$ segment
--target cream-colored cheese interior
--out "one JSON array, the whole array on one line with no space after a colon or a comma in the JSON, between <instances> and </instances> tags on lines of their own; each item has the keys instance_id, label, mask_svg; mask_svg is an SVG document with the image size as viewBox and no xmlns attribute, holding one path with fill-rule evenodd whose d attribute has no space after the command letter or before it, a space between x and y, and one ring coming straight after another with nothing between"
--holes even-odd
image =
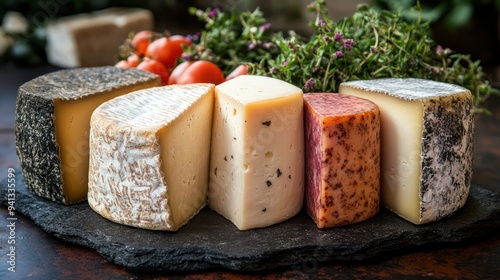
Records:
<instances>
[{"instance_id":1,"label":"cream-colored cheese interior","mask_svg":"<svg viewBox=\"0 0 500 280\"><path fill-rule=\"evenodd\" d=\"M54 99L54 106L56 138L59 149L59 154L61 162L63 189L66 204L76 203L85 199L87 195L88 174L89 160L89 140L90 118L94 110L103 103L115 97L137 90L160 85L158 81L151 81L151 82L125 87L119 89L88 96L74 100Z\"/></svg>"},{"instance_id":2,"label":"cream-colored cheese interior","mask_svg":"<svg viewBox=\"0 0 500 280\"><path fill-rule=\"evenodd\" d=\"M238 141L238 139L243 140L243 135L244 119L241 117L245 110L244 106L234 100L216 90L216 95L213 125L211 151L210 184L208 198L210 207L231 221L239 227L243 222L243 215L241 207L244 197L244 189L241 184L244 174L249 167L242 164L243 158L243 141Z\"/></svg>"},{"instance_id":3,"label":"cream-colored cheese interior","mask_svg":"<svg viewBox=\"0 0 500 280\"><path fill-rule=\"evenodd\" d=\"M420 100L405 100L380 93L365 91L348 87L340 87L340 93L357 96L371 100L378 105L381 112L381 200L383 205L405 218L416 224L420 224L420 200L419 196L420 190L421 160L421 147L423 124L423 107Z\"/></svg>"},{"instance_id":4,"label":"cream-colored cheese interior","mask_svg":"<svg viewBox=\"0 0 500 280\"><path fill-rule=\"evenodd\" d=\"M303 175L304 171L303 114L302 110L303 106L302 91L298 88L279 80L248 75L235 78L216 87L216 104L214 114L211 155L209 198L210 207L230 220L241 230L270 226L293 216L302 208L304 188Z\"/></svg>"},{"instance_id":5,"label":"cream-colored cheese interior","mask_svg":"<svg viewBox=\"0 0 500 280\"><path fill-rule=\"evenodd\" d=\"M168 199L172 217L171 215L174 230L184 224L200 210L206 203L206 194L208 186L208 176L210 148L210 135L212 123L213 99L213 95L208 94L203 97L193 106L187 110L174 121L167 126L161 129L157 134L160 144L161 153L160 158L162 163L161 168L167 188Z\"/></svg>"},{"instance_id":6,"label":"cream-colored cheese interior","mask_svg":"<svg viewBox=\"0 0 500 280\"><path fill-rule=\"evenodd\" d=\"M260 121L249 121L245 127L244 134L246 135L244 164L246 173L244 173L245 199L243 203L244 227L263 227L283 220L294 215L302 206L304 182L303 178L304 158L302 114L297 108L302 108L302 93L277 99L268 100L248 105L245 111L245 119L250 120L256 119ZM268 127L261 124L266 121L272 121ZM264 183L268 181L273 184L269 187ZM266 208L265 216L261 211ZM276 172L279 168L281 175Z\"/></svg>"}]
</instances>

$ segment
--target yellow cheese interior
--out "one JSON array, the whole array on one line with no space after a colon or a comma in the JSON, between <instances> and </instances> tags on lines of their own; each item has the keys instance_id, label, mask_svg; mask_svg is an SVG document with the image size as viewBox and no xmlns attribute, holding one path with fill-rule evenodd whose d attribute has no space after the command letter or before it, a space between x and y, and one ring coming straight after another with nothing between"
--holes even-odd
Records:
<instances>
[{"instance_id":1,"label":"yellow cheese interior","mask_svg":"<svg viewBox=\"0 0 500 280\"><path fill-rule=\"evenodd\" d=\"M379 106L381 113L381 200L382 204L404 218L416 224L420 224L420 200L419 196L420 190L421 162L421 148L423 125L423 106L421 100L405 100L398 98L389 96L385 94L355 89L348 87L343 87L340 93L357 96L371 100Z\"/></svg>"},{"instance_id":2,"label":"yellow cheese interior","mask_svg":"<svg viewBox=\"0 0 500 280\"><path fill-rule=\"evenodd\" d=\"M99 105L115 97L126 94L133 91L160 85L157 80L149 82L125 87L119 89L88 96L74 100L54 99L54 106L56 138L59 149L63 186L63 192L65 196L65 204L69 204L79 202L86 199L87 193L89 158L89 141L90 119L93 112Z\"/></svg>"},{"instance_id":3,"label":"yellow cheese interior","mask_svg":"<svg viewBox=\"0 0 500 280\"><path fill-rule=\"evenodd\" d=\"M210 138L212 121L213 103L213 94L208 94L203 97L193 106L184 112L176 119L171 123L159 130L157 134L160 144L160 150L161 168L167 188L168 201L171 211L171 219L173 223L173 228L176 229L182 226L200 210L206 203L206 195L208 188L208 178L210 147Z\"/></svg>"}]
</instances>

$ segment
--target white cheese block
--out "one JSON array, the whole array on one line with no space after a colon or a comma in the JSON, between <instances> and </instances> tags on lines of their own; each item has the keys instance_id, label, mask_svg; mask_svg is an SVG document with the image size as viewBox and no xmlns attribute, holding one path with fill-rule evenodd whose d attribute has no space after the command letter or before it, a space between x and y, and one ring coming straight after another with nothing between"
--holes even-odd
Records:
<instances>
[{"instance_id":1,"label":"white cheese block","mask_svg":"<svg viewBox=\"0 0 500 280\"><path fill-rule=\"evenodd\" d=\"M205 206L208 183L210 140L213 110L214 84L192 84L160 87L137 91L102 104L92 113L90 135L90 154L88 202L92 209L104 217L118 223L147 229L175 231L187 222Z\"/></svg>"},{"instance_id":2,"label":"white cheese block","mask_svg":"<svg viewBox=\"0 0 500 280\"><path fill-rule=\"evenodd\" d=\"M138 32L142 30L151 30L153 27L153 16L151 12L145 9L131 8L109 8L102 10L87 14L80 14L72 16L64 17L49 25L46 30L47 38L47 45L46 50L48 62L51 64L62 67L76 67L95 66L114 65L118 48L125 40L131 32Z\"/></svg>"},{"instance_id":3,"label":"white cheese block","mask_svg":"<svg viewBox=\"0 0 500 280\"><path fill-rule=\"evenodd\" d=\"M384 206L417 225L438 220L455 212L465 204L468 196L472 175L474 118L472 97L470 91L462 87L445 83L420 79L403 79L389 78L385 79L346 82L340 85L340 93L362 97L371 100L379 106L381 113L381 199Z\"/></svg>"},{"instance_id":4,"label":"white cheese block","mask_svg":"<svg viewBox=\"0 0 500 280\"><path fill-rule=\"evenodd\" d=\"M270 226L285 220L297 214L302 207L304 194L304 166L303 93L299 88L280 80L263 76L243 75L216 86L216 96L213 125L210 168L209 201L210 207L230 220L241 230Z\"/></svg>"}]
</instances>

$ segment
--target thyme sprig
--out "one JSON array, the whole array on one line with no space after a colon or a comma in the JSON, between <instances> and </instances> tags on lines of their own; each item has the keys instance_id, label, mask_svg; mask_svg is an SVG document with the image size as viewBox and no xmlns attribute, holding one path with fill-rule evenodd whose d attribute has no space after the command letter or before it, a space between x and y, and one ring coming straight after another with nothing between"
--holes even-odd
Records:
<instances>
[{"instance_id":1,"label":"thyme sprig","mask_svg":"<svg viewBox=\"0 0 500 280\"><path fill-rule=\"evenodd\" d=\"M254 12L242 11L221 12L217 9L208 9L204 12L193 8L191 12L207 23L199 40L187 53L189 59L206 59L216 63L227 73L242 63L250 65L252 74L269 76L281 79L300 87L306 92L338 92L339 85L344 81L392 77L407 78L411 77L442 81L463 86L473 93L476 112L489 113L482 105L491 94L499 94L498 90L491 87L479 61L473 61L469 55L456 53L449 49L438 45L431 37L430 22L424 22L419 18L413 21L407 21L400 14L384 10L376 10L366 5L360 5L353 15L336 22L329 18L325 0L316 0L306 7L315 16L310 25L314 34L309 38L304 38L289 30L286 37L279 33L270 32L269 25L258 8ZM418 5L414 9L421 11Z\"/></svg>"},{"instance_id":2,"label":"thyme sprig","mask_svg":"<svg viewBox=\"0 0 500 280\"><path fill-rule=\"evenodd\" d=\"M240 11L234 10L230 12L223 12L218 8L202 10L190 7L189 12L205 23L205 28L198 34L194 38L195 45L187 50L183 60L207 60L215 63L227 74L236 68L240 64L248 63L254 65L258 65L263 69L268 67L267 62L272 60L279 50L275 43L276 39L282 35L276 32L271 32L271 24L267 22L259 8L255 9L253 12L247 11Z\"/></svg>"}]
</instances>

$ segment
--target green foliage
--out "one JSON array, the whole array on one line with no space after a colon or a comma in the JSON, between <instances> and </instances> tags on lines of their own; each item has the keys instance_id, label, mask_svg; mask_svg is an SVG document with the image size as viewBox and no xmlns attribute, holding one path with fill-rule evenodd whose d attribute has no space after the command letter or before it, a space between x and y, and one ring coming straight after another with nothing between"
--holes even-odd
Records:
<instances>
[{"instance_id":1,"label":"green foliage","mask_svg":"<svg viewBox=\"0 0 500 280\"><path fill-rule=\"evenodd\" d=\"M190 56L213 61L221 66L226 73L238 64L243 63L250 65L252 74L265 75L281 79L302 88L306 92L337 92L340 83L351 80L385 78L389 77L430 79L463 86L472 92L477 112L488 112L481 106L492 93L499 94L498 90L491 88L479 61L472 61L469 55L454 53L449 49L438 46L430 36L430 21L423 22L419 16L413 20L404 19L401 14L385 10L378 10L361 4L355 14L335 23L329 16L324 0L318 0L307 6L308 10L315 14L315 20L309 24L314 32L310 38L304 39L290 31L287 37L277 34L257 31L266 22L259 10L251 12L236 12L224 13L217 10L216 17L212 14L214 10L195 11L199 18L207 22L198 44L193 46ZM413 12L420 16L421 9L418 5ZM259 47L249 48L252 43Z\"/></svg>"},{"instance_id":2,"label":"green foliage","mask_svg":"<svg viewBox=\"0 0 500 280\"><path fill-rule=\"evenodd\" d=\"M272 61L273 57L280 53L275 43L276 39L282 35L271 32L270 25L263 16L262 12L257 8L252 12L235 10L229 13L222 12L217 8L203 11L192 7L189 12L205 22L205 28L199 35L194 38L195 45L191 48L187 50L185 60L207 60L216 63L223 71L227 75L239 65L243 63L251 63L258 64L262 62L262 67L267 68L267 61Z\"/></svg>"}]
</instances>

